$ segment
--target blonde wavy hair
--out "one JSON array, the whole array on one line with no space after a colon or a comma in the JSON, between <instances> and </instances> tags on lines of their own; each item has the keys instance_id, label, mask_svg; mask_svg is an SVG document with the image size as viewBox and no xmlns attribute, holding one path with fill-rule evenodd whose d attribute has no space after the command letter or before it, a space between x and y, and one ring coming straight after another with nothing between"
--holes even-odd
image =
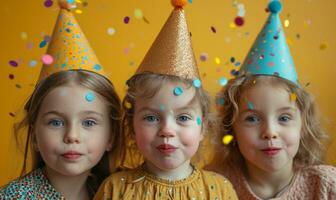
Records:
<instances>
[{"instance_id":1,"label":"blonde wavy hair","mask_svg":"<svg viewBox=\"0 0 336 200\"><path fill-rule=\"evenodd\" d=\"M309 93L301 86L281 78L273 76L263 76L243 75L230 80L226 86L219 92L218 97L224 104L219 106L218 111L219 123L217 141L222 141L222 138L227 134L234 134L233 125L239 113L239 101L243 93L247 90L258 84L267 84L277 87L281 87L288 91L289 94L294 93L296 96L296 103L301 113L302 122L301 137L298 151L294 159L295 166L307 165L324 164L325 146L328 136L321 126L317 109L313 96ZM215 157L214 162L221 164L220 168L232 166L235 167L244 166L244 159L234 140L229 145L219 144ZM213 163L211 168L215 168Z\"/></svg>"}]
</instances>

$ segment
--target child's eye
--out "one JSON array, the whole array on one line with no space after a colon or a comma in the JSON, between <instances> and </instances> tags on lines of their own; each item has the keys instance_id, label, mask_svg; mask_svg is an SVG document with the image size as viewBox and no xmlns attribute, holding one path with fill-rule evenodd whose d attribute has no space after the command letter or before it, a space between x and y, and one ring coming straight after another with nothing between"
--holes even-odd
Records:
<instances>
[{"instance_id":1,"label":"child's eye","mask_svg":"<svg viewBox=\"0 0 336 200\"><path fill-rule=\"evenodd\" d=\"M144 117L144 121L145 120L149 122L154 122L159 121L159 118L154 115L148 115Z\"/></svg>"},{"instance_id":2,"label":"child's eye","mask_svg":"<svg viewBox=\"0 0 336 200\"><path fill-rule=\"evenodd\" d=\"M87 119L89 120L84 120L82 123L83 126L85 127L89 127L93 126L97 124L96 121L95 121L91 119Z\"/></svg>"},{"instance_id":3,"label":"child's eye","mask_svg":"<svg viewBox=\"0 0 336 200\"><path fill-rule=\"evenodd\" d=\"M58 128L59 127L63 127L65 123L61 120L57 119L53 119L49 121L48 124L48 125Z\"/></svg>"},{"instance_id":4,"label":"child's eye","mask_svg":"<svg viewBox=\"0 0 336 200\"><path fill-rule=\"evenodd\" d=\"M186 122L190 120L192 120L192 118L190 116L186 115L181 115L177 117L177 120L181 122Z\"/></svg>"},{"instance_id":5,"label":"child's eye","mask_svg":"<svg viewBox=\"0 0 336 200\"><path fill-rule=\"evenodd\" d=\"M247 116L245 119L245 121L249 122L250 123L256 123L260 121L260 120L257 116L253 115L249 115L251 116Z\"/></svg>"},{"instance_id":6,"label":"child's eye","mask_svg":"<svg viewBox=\"0 0 336 200\"><path fill-rule=\"evenodd\" d=\"M283 115L281 116L277 119L281 122L287 122L291 120L290 116L286 115Z\"/></svg>"}]
</instances>

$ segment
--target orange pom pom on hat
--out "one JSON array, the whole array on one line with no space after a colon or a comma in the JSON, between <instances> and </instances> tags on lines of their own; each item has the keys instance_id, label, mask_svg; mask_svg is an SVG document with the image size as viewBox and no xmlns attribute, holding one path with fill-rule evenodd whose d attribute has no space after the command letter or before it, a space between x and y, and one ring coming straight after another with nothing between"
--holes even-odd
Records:
<instances>
[{"instance_id":1,"label":"orange pom pom on hat","mask_svg":"<svg viewBox=\"0 0 336 200\"><path fill-rule=\"evenodd\" d=\"M96 56L89 43L77 22L71 10L77 6L72 4L65 0L60 0L59 3L60 9L57 21L55 25L53 33L47 51L46 55L48 58L48 62L42 60L44 64L43 64L40 75L39 82L51 74L61 71L68 70L85 70L90 71L106 76L106 75Z\"/></svg>"},{"instance_id":2,"label":"orange pom pom on hat","mask_svg":"<svg viewBox=\"0 0 336 200\"><path fill-rule=\"evenodd\" d=\"M148 51L139 67L136 72L136 74L140 74L146 72L150 72L158 74L168 75L172 75L180 77L187 79L199 79L199 72L197 66L196 61L192 47L189 31L187 25L183 7L187 4L187 0L171 0L171 2L174 7L174 9L159 33L154 42Z\"/></svg>"}]
</instances>

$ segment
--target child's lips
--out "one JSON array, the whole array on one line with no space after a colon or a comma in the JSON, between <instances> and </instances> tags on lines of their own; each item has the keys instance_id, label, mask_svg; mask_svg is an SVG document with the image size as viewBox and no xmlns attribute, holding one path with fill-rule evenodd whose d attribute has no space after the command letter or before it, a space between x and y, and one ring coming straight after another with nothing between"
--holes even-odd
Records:
<instances>
[{"instance_id":1,"label":"child's lips","mask_svg":"<svg viewBox=\"0 0 336 200\"><path fill-rule=\"evenodd\" d=\"M276 155L280 150L281 152L281 148L275 147L270 147L266 148L260 150L267 155L272 156Z\"/></svg>"},{"instance_id":2,"label":"child's lips","mask_svg":"<svg viewBox=\"0 0 336 200\"><path fill-rule=\"evenodd\" d=\"M71 160L75 160L82 156L82 154L76 151L68 151L66 152L62 154L61 153L62 157L64 157L66 159Z\"/></svg>"},{"instance_id":3,"label":"child's lips","mask_svg":"<svg viewBox=\"0 0 336 200\"><path fill-rule=\"evenodd\" d=\"M174 153L177 149L177 147L169 144L162 144L160 145L159 145L156 147L161 153L166 154Z\"/></svg>"}]
</instances>

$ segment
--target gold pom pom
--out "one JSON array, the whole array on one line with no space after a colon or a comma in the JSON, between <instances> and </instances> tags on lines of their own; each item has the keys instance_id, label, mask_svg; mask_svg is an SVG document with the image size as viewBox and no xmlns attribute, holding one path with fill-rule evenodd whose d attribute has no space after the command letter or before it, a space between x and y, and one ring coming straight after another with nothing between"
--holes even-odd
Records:
<instances>
[{"instance_id":1,"label":"gold pom pom","mask_svg":"<svg viewBox=\"0 0 336 200\"><path fill-rule=\"evenodd\" d=\"M71 10L77 7L75 6L77 5L69 3L68 0L59 0L59 5L61 9L65 9L70 11Z\"/></svg>"},{"instance_id":2,"label":"gold pom pom","mask_svg":"<svg viewBox=\"0 0 336 200\"><path fill-rule=\"evenodd\" d=\"M182 8L187 4L187 0L171 0L171 4L176 8L176 7L181 8Z\"/></svg>"}]
</instances>

